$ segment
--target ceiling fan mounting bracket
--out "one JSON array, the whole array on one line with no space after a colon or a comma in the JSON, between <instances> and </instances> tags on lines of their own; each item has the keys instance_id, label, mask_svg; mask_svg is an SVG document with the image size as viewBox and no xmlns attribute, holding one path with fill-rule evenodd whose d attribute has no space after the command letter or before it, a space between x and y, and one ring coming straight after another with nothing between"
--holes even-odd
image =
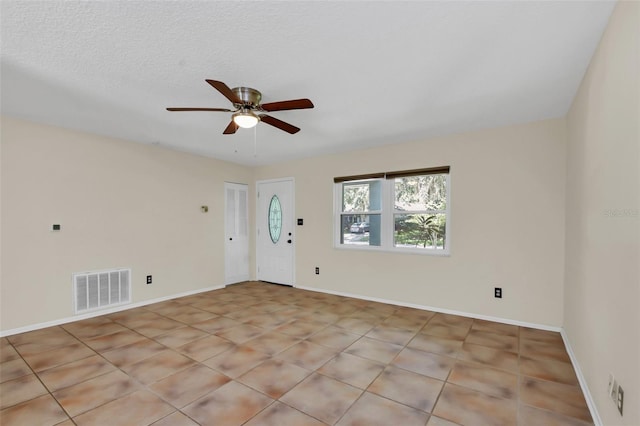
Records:
<instances>
[{"instance_id":1,"label":"ceiling fan mounting bracket","mask_svg":"<svg viewBox=\"0 0 640 426\"><path fill-rule=\"evenodd\" d=\"M233 103L237 108L248 107L255 108L259 105L262 98L261 92L255 89L247 87L237 87L230 90L243 102L241 104Z\"/></svg>"}]
</instances>

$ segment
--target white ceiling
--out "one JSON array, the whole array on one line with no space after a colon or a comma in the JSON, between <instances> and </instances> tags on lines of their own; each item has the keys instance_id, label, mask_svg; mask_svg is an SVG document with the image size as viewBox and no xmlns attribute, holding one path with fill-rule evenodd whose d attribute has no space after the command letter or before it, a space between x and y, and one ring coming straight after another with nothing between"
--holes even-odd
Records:
<instances>
[{"instance_id":1,"label":"white ceiling","mask_svg":"<svg viewBox=\"0 0 640 426\"><path fill-rule=\"evenodd\" d=\"M3 114L138 142L155 144L248 165L268 164L296 158L427 138L434 136L563 116L567 111L614 7L613 2L593 1L489 2L363 1L307 2L139 1L1 1L1 105ZM221 135L230 120L230 112L166 112L165 107L232 107L228 100L207 84L204 79L223 80L229 87L248 86L262 91L264 103L306 97L314 101L315 109L270 113L303 129L293 136L261 122L255 130L240 129L235 135Z\"/></svg>"}]
</instances>

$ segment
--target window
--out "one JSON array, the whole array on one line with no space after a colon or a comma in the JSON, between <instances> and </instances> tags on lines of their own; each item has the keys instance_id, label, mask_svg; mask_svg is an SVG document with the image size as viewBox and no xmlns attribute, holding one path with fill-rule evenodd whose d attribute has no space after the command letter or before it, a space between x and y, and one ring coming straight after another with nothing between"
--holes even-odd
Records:
<instances>
[{"instance_id":1,"label":"window","mask_svg":"<svg viewBox=\"0 0 640 426\"><path fill-rule=\"evenodd\" d=\"M449 167L438 168L424 169L335 178L336 212L336 243L337 247L417 252L436 254L449 254L448 234L449 228Z\"/></svg>"},{"instance_id":2,"label":"window","mask_svg":"<svg viewBox=\"0 0 640 426\"><path fill-rule=\"evenodd\" d=\"M268 212L268 216L269 234L272 241L275 245L278 242L281 234L282 226L282 214L281 205L278 197L274 194L270 201Z\"/></svg>"},{"instance_id":3,"label":"window","mask_svg":"<svg viewBox=\"0 0 640 426\"><path fill-rule=\"evenodd\" d=\"M362 181L346 182L342 184L342 199L340 240L341 244L358 245L365 245L380 246L381 240L382 189L383 185L381 180L371 180L367 181Z\"/></svg>"}]
</instances>

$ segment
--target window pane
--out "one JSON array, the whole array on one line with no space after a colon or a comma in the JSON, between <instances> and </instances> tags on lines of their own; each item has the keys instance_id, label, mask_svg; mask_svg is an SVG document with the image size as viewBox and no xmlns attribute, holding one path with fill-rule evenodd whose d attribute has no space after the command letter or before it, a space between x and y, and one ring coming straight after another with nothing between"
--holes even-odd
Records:
<instances>
[{"instance_id":1,"label":"window pane","mask_svg":"<svg viewBox=\"0 0 640 426\"><path fill-rule=\"evenodd\" d=\"M395 189L394 193L395 201L395 210L404 211L446 210L446 195L447 197L446 184L447 174L441 174L437 175L431 175L404 177L395 179Z\"/></svg>"},{"instance_id":2,"label":"window pane","mask_svg":"<svg viewBox=\"0 0 640 426\"><path fill-rule=\"evenodd\" d=\"M342 187L343 188L342 207L342 212L361 212L381 209L381 193L382 185L381 180L372 181L353 183L344 183Z\"/></svg>"},{"instance_id":3,"label":"window pane","mask_svg":"<svg viewBox=\"0 0 640 426\"><path fill-rule=\"evenodd\" d=\"M270 202L267 221L268 221L269 230L270 238L275 245L279 240L281 234L282 226L282 214L281 205L277 195L273 195L273 196Z\"/></svg>"},{"instance_id":4,"label":"window pane","mask_svg":"<svg viewBox=\"0 0 640 426\"><path fill-rule=\"evenodd\" d=\"M444 249L446 238L445 232L446 226L446 215L443 213L429 215L421 214L398 214L394 215L394 247L433 249Z\"/></svg>"},{"instance_id":5,"label":"window pane","mask_svg":"<svg viewBox=\"0 0 640 426\"><path fill-rule=\"evenodd\" d=\"M371 215L341 215L341 244L350 245L358 245L381 246L381 217L378 213Z\"/></svg>"}]
</instances>

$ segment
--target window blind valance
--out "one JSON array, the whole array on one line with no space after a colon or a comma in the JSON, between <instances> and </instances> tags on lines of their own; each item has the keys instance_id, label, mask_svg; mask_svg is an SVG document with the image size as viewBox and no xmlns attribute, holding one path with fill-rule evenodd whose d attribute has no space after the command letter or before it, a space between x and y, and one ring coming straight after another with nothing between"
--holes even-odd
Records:
<instances>
[{"instance_id":1,"label":"window blind valance","mask_svg":"<svg viewBox=\"0 0 640 426\"><path fill-rule=\"evenodd\" d=\"M440 166L442 167L437 167L396 171L389 172L358 175L337 177L334 178L334 183L338 183L350 181L381 178L392 179L400 177L405 177L436 174L448 174L450 171L450 166Z\"/></svg>"},{"instance_id":2,"label":"window blind valance","mask_svg":"<svg viewBox=\"0 0 640 426\"><path fill-rule=\"evenodd\" d=\"M384 178L386 174L382 173L371 173L373 174L368 174L348 176L338 177L334 177L334 183L339 183L349 181L361 180L370 179Z\"/></svg>"}]
</instances>

